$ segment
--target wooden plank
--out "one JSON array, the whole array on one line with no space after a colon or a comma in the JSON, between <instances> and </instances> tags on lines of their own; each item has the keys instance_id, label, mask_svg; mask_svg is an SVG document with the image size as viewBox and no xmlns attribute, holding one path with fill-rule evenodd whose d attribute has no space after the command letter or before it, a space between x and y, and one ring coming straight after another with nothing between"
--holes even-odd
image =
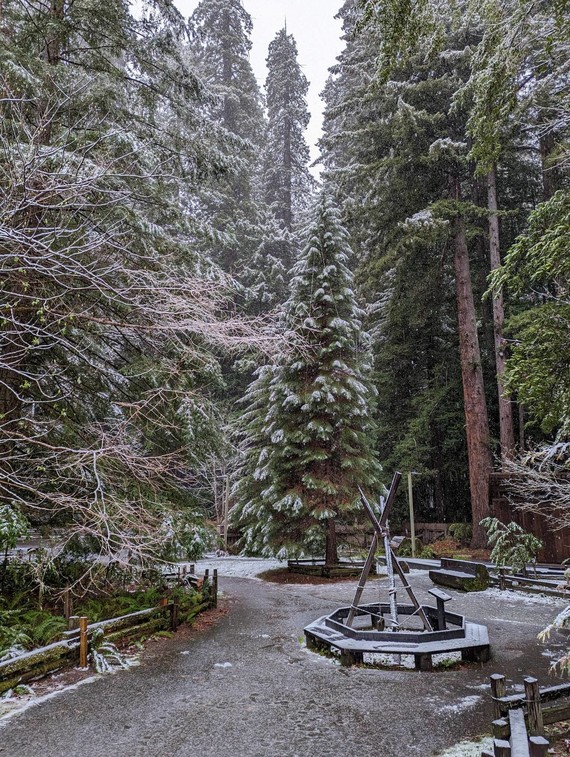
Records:
<instances>
[{"instance_id":1,"label":"wooden plank","mask_svg":"<svg viewBox=\"0 0 570 757\"><path fill-rule=\"evenodd\" d=\"M415 608L418 615L421 619L425 629L428 631L433 631L432 626L423 609L419 603L412 589L402 568L399 563L398 559L395 555L391 549L393 564L411 601Z\"/></svg>"},{"instance_id":2,"label":"wooden plank","mask_svg":"<svg viewBox=\"0 0 570 757\"><path fill-rule=\"evenodd\" d=\"M378 534L375 532L373 537L371 546L364 566L360 578L352 605L348 616L346 620L346 625L350 627L352 626L356 612L361 600L363 592L373 564L378 543Z\"/></svg>"},{"instance_id":3,"label":"wooden plank","mask_svg":"<svg viewBox=\"0 0 570 757\"><path fill-rule=\"evenodd\" d=\"M522 709L514 709L509 711L510 741L512 757L530 757L528 741L528 735L524 717L524 713Z\"/></svg>"},{"instance_id":4,"label":"wooden plank","mask_svg":"<svg viewBox=\"0 0 570 757\"><path fill-rule=\"evenodd\" d=\"M555 723L566 720L570 720L570 703L563 703L565 704L552 705L547 707L543 707L542 712L543 718L543 722L546 726Z\"/></svg>"}]
</instances>

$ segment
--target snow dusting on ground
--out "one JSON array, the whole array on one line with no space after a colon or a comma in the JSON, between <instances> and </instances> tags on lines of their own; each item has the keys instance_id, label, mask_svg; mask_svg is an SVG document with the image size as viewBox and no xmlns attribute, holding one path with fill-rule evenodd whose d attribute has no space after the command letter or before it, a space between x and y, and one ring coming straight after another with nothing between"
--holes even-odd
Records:
<instances>
[{"instance_id":1,"label":"snow dusting on ground","mask_svg":"<svg viewBox=\"0 0 570 757\"><path fill-rule=\"evenodd\" d=\"M211 572L217 568L219 576L252 578L256 578L259 574L272 569L287 567L287 562L274 559L253 558L228 556L224 557L217 557L212 555L200 560L195 563L197 575L202 575L207 568Z\"/></svg>"},{"instance_id":2,"label":"snow dusting on ground","mask_svg":"<svg viewBox=\"0 0 570 757\"><path fill-rule=\"evenodd\" d=\"M98 674L83 679L71 685L62 685L50 692L40 696L36 696L32 693L21 696L11 695L11 692L7 692L8 696L5 695L0 698L0 728L6 724L11 717L51 699L59 695L63 692L76 690L81 686L91 683L99 678L102 674Z\"/></svg>"},{"instance_id":3,"label":"snow dusting on ground","mask_svg":"<svg viewBox=\"0 0 570 757\"><path fill-rule=\"evenodd\" d=\"M567 605L570 600L570 595L568 599L540 594L529 594L509 589L503 590L493 587L479 593L492 598L513 601L517 601L526 604L547 604L557 606Z\"/></svg>"},{"instance_id":4,"label":"snow dusting on ground","mask_svg":"<svg viewBox=\"0 0 570 757\"><path fill-rule=\"evenodd\" d=\"M482 701L483 697L479 695L471 695L465 697L458 702L441 706L439 710L443 713L451 713L456 714L465 710L475 707Z\"/></svg>"},{"instance_id":5,"label":"snow dusting on ground","mask_svg":"<svg viewBox=\"0 0 570 757\"><path fill-rule=\"evenodd\" d=\"M492 738L486 738L476 742L470 741L462 742L439 754L438 757L480 757L482 751L492 749Z\"/></svg>"}]
</instances>

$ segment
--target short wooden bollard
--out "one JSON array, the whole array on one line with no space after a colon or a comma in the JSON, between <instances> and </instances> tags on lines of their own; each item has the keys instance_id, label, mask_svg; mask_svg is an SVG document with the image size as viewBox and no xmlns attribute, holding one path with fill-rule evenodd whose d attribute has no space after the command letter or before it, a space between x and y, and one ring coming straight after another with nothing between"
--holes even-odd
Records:
<instances>
[{"instance_id":1,"label":"short wooden bollard","mask_svg":"<svg viewBox=\"0 0 570 757\"><path fill-rule=\"evenodd\" d=\"M79 650L79 666L85 669L88 665L88 619L85 615L79 618L79 629L80 633L79 638L80 645Z\"/></svg>"},{"instance_id":2,"label":"short wooden bollard","mask_svg":"<svg viewBox=\"0 0 570 757\"><path fill-rule=\"evenodd\" d=\"M496 701L496 700L505 696L506 692L505 681L505 677L500 674L492 674L490 677L491 692L493 700L493 710L495 719L500 719L502 714L500 702Z\"/></svg>"},{"instance_id":3,"label":"short wooden bollard","mask_svg":"<svg viewBox=\"0 0 570 757\"><path fill-rule=\"evenodd\" d=\"M80 617L76 615L71 615L68 619L68 630L74 630L79 628L79 625Z\"/></svg>"},{"instance_id":4,"label":"short wooden bollard","mask_svg":"<svg viewBox=\"0 0 570 757\"><path fill-rule=\"evenodd\" d=\"M550 744L548 740L541 736L530 736L529 743L530 757L547 757L548 751Z\"/></svg>"},{"instance_id":5,"label":"short wooden bollard","mask_svg":"<svg viewBox=\"0 0 570 757\"><path fill-rule=\"evenodd\" d=\"M501 718L493 721L492 725L492 729L493 737L497 739L507 739L510 731L508 722L505 718Z\"/></svg>"},{"instance_id":6,"label":"short wooden bollard","mask_svg":"<svg viewBox=\"0 0 570 757\"><path fill-rule=\"evenodd\" d=\"M508 741L495 739L493 744L494 748L494 757L510 757L512 753L511 746Z\"/></svg>"},{"instance_id":7,"label":"short wooden bollard","mask_svg":"<svg viewBox=\"0 0 570 757\"><path fill-rule=\"evenodd\" d=\"M544 727L538 680L533 677L527 677L524 680L525 696L528 712L528 731L530 736L544 736Z\"/></svg>"}]
</instances>

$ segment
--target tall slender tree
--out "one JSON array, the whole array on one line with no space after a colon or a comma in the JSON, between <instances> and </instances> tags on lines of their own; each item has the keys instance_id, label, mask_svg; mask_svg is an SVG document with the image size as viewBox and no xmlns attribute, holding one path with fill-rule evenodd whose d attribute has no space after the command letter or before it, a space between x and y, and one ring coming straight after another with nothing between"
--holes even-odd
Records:
<instances>
[{"instance_id":1,"label":"tall slender tree","mask_svg":"<svg viewBox=\"0 0 570 757\"><path fill-rule=\"evenodd\" d=\"M291 231L302 210L308 207L315 183L308 170L309 150L304 137L304 132L310 120L306 98L309 84L299 65L295 40L285 29L280 30L269 46L267 61L266 98L268 117L268 125L264 173L265 200L273 209L276 216L287 230Z\"/></svg>"},{"instance_id":2,"label":"tall slender tree","mask_svg":"<svg viewBox=\"0 0 570 757\"><path fill-rule=\"evenodd\" d=\"M265 123L260 90L249 60L251 44L252 19L239 0L201 0L188 22L190 37L189 54L192 68L214 94L208 105L210 119L220 124L232 137L227 154L227 170L213 177L213 181L204 182L199 211L209 231L214 228L214 236L204 234L203 248L224 270L237 277L248 262L259 243L260 233L256 219L256 203L260 200L259 181L261 173L261 157L265 136Z\"/></svg>"},{"instance_id":3,"label":"tall slender tree","mask_svg":"<svg viewBox=\"0 0 570 757\"><path fill-rule=\"evenodd\" d=\"M324 543L327 565L338 561L335 524L340 517L353 517L359 501L358 485L368 489L376 483L379 469L373 454L371 407L373 391L369 380L368 337L362 329L362 312L356 305L351 272L347 266L351 253L338 211L324 194L316 207L314 218L308 229L303 253L292 271L292 294L285 307L285 322L290 347L273 369L264 369L250 392L249 424L251 444L237 488L238 503L234 511L234 522L244 531L244 549L271 554L298 553L304 550L312 551Z\"/></svg>"}]
</instances>

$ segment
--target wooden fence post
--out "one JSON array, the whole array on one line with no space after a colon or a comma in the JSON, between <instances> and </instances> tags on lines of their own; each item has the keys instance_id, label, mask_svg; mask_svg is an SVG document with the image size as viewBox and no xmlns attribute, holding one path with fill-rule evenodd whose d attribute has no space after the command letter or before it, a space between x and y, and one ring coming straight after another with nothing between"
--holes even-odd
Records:
<instances>
[{"instance_id":1,"label":"wooden fence post","mask_svg":"<svg viewBox=\"0 0 570 757\"><path fill-rule=\"evenodd\" d=\"M88 665L87 659L88 655L88 619L85 615L79 618L79 626L80 634L79 639L80 643L79 654L79 666L85 669Z\"/></svg>"},{"instance_id":2,"label":"wooden fence post","mask_svg":"<svg viewBox=\"0 0 570 757\"><path fill-rule=\"evenodd\" d=\"M69 588L66 588L63 593L63 604L64 616L68 621L72 614L73 610L72 609L72 605L73 603L71 593Z\"/></svg>"},{"instance_id":3,"label":"wooden fence post","mask_svg":"<svg viewBox=\"0 0 570 757\"><path fill-rule=\"evenodd\" d=\"M171 631L176 632L178 624L179 602L179 597L175 595L173 598L170 609L171 610L170 621L170 627Z\"/></svg>"},{"instance_id":4,"label":"wooden fence post","mask_svg":"<svg viewBox=\"0 0 570 757\"><path fill-rule=\"evenodd\" d=\"M505 590L506 586L505 579L505 569L500 567L499 572L499 589L501 590Z\"/></svg>"},{"instance_id":5,"label":"wooden fence post","mask_svg":"<svg viewBox=\"0 0 570 757\"><path fill-rule=\"evenodd\" d=\"M212 593L212 607L217 607L218 591L218 570L214 568L213 572Z\"/></svg>"},{"instance_id":6,"label":"wooden fence post","mask_svg":"<svg viewBox=\"0 0 570 757\"><path fill-rule=\"evenodd\" d=\"M73 630L79 628L79 622L80 620L79 616L75 615L71 615L68 619L68 630Z\"/></svg>"},{"instance_id":7,"label":"wooden fence post","mask_svg":"<svg viewBox=\"0 0 570 757\"><path fill-rule=\"evenodd\" d=\"M490 677L491 692L493 700L493 710L495 719L500 719L502 714L500 703L496 700L505 696L506 692L505 681L505 677L500 674L492 674Z\"/></svg>"},{"instance_id":8,"label":"wooden fence post","mask_svg":"<svg viewBox=\"0 0 570 757\"><path fill-rule=\"evenodd\" d=\"M495 739L494 742L494 757L511 757L512 752L510 743L507 741Z\"/></svg>"},{"instance_id":9,"label":"wooden fence post","mask_svg":"<svg viewBox=\"0 0 570 757\"><path fill-rule=\"evenodd\" d=\"M538 680L532 677L525 677L524 682L526 703L528 710L528 728L530 736L544 736L544 727Z\"/></svg>"},{"instance_id":10,"label":"wooden fence post","mask_svg":"<svg viewBox=\"0 0 570 757\"><path fill-rule=\"evenodd\" d=\"M531 736L529 740L530 757L547 757L548 749L550 745L548 740L541 736Z\"/></svg>"}]
</instances>

